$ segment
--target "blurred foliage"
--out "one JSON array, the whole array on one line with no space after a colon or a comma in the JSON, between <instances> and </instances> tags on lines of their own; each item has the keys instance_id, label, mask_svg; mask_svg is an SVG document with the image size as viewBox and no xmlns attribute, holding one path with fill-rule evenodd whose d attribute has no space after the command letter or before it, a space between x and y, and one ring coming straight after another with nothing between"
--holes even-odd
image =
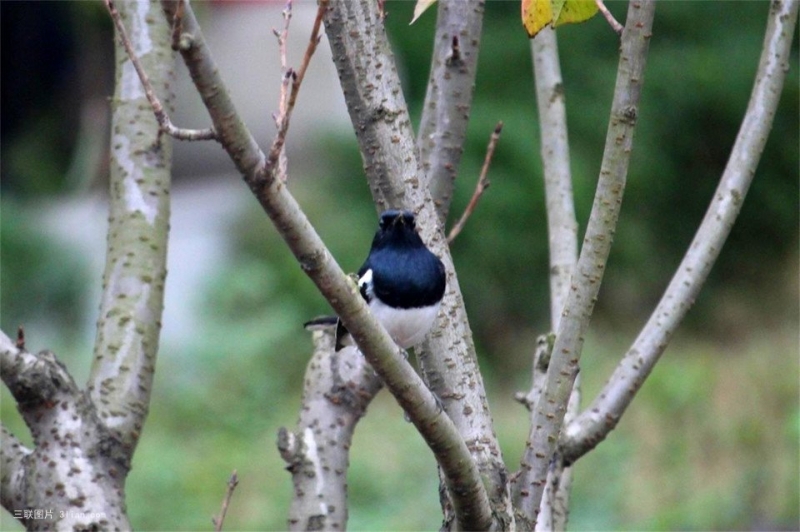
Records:
<instances>
[{"instance_id":1,"label":"blurred foliage","mask_svg":"<svg viewBox=\"0 0 800 532\"><path fill-rule=\"evenodd\" d=\"M86 263L70 249L56 241L38 226L36 210L8 198L4 198L0 218L0 257L4 258L0 272L0 327L9 334L15 334L18 326L34 321L45 323L63 337L65 343L76 340L86 309L78 306L87 287Z\"/></svg>"},{"instance_id":2,"label":"blurred foliage","mask_svg":"<svg viewBox=\"0 0 800 532\"><path fill-rule=\"evenodd\" d=\"M571 529L774 529L798 527L800 411L798 407L798 161L798 54L796 49L771 137L736 226L684 327L609 440L576 464ZM217 513L228 475L236 467L241 477L225 526L230 530L283 530L292 485L274 446L276 427L295 424L303 372L312 347L300 324L330 310L253 201L230 230L234 247L222 271L204 287L197 337L190 345L161 349L151 412L126 487L131 520L141 530L210 530L210 515ZM586 401L595 395L668 283L710 201L746 107L762 40L767 2L663 2L658 6L624 206L582 367ZM489 173L493 183L452 249L470 317L506 462L514 470L528 431L522 409L510 401L512 391L528 387L530 344L549 324L546 222L529 43L519 22L519 2L488 2L472 118L451 214L454 220L470 198L491 130L499 119L506 124ZM6 127L7 85L3 86L2 328L7 332L36 312L72 331L83 285L80 261L36 231L35 200L23 209L12 200L65 189L63 142L48 139L74 131L52 117L26 121L29 133ZM351 530L430 529L439 523L436 469L429 453L389 396L383 392L357 430L349 478ZM619 45L604 19L558 30L567 103L576 209L582 230L588 217L602 153ZM293 174L290 186L343 269L355 272L366 255L377 222L353 133L321 131L306 176ZM425 91L435 17L433 8L409 29L413 2L387 2L387 22L414 121L418 123ZM22 437L27 437L7 393L3 390L2 421ZM609 2L609 8L623 21L626 3ZM48 105L37 92L33 105L46 116ZM13 520L3 512L0 529L11 529ZM4 31L3 65L9 52Z\"/></svg>"}]
</instances>

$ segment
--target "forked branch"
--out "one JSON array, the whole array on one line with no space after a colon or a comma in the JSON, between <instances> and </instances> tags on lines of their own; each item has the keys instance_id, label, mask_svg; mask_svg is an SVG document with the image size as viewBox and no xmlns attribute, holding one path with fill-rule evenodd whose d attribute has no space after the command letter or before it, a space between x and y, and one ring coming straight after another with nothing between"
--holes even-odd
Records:
<instances>
[{"instance_id":1,"label":"forked branch","mask_svg":"<svg viewBox=\"0 0 800 532\"><path fill-rule=\"evenodd\" d=\"M174 126L153 88L149 78L140 60L134 51L121 17L114 4L114 0L105 0L108 9L117 31L121 43L125 49L141 81L147 98L152 108L161 131L177 139L184 140L216 140L216 134L213 127L201 130L193 129L185 129ZM181 28L180 17L176 17L176 22L173 26L173 40ZM181 3L180 10L182 14L183 8Z\"/></svg>"},{"instance_id":2,"label":"forked branch","mask_svg":"<svg viewBox=\"0 0 800 532\"><path fill-rule=\"evenodd\" d=\"M531 431L521 463L521 471L516 480L515 491L517 502L529 518L536 520L551 463L577 373L584 338L601 283L622 201L627 173L655 7L653 0L633 0L629 5L626 27L623 33L617 79L597 189L582 249L572 278L571 287L559 325L543 391L535 409Z\"/></svg>"},{"instance_id":3,"label":"forked branch","mask_svg":"<svg viewBox=\"0 0 800 532\"><path fill-rule=\"evenodd\" d=\"M551 331L557 331L569 290L570 281L577 259L577 228L572 187L564 89L559 60L556 31L551 27L546 27L531 41L541 141L540 151L543 164L549 248ZM535 530L566 530L572 477L572 470L558 460L548 471L547 483L541 502ZM535 408L544 387L555 335L551 334L539 338L533 358L532 371L532 387L527 395L522 396L531 413L531 424L534 420ZM569 422L577 414L580 400L580 375L575 380L564 423Z\"/></svg>"},{"instance_id":4,"label":"forked branch","mask_svg":"<svg viewBox=\"0 0 800 532\"><path fill-rule=\"evenodd\" d=\"M798 15L798 0L772 0L760 61L748 107L727 164L711 204L688 250L655 310L603 389L590 406L568 425L561 438L560 447L565 460L572 462L596 446L613 429L665 349L675 330L685 316L698 294L722 248L739 213L745 196L755 174L757 165L770 131L789 65L790 51Z\"/></svg>"},{"instance_id":5,"label":"forked branch","mask_svg":"<svg viewBox=\"0 0 800 532\"><path fill-rule=\"evenodd\" d=\"M292 476L294 494L289 512L288 529L293 530L308 530L316 527L325 530L347 530L347 475L352 438L357 424L365 413L368 406L384 384L354 345L335 351L335 321L327 325L307 324L306 328L312 331L314 351L305 373L300 416L295 430L281 429L278 436L278 448Z\"/></svg>"}]
</instances>

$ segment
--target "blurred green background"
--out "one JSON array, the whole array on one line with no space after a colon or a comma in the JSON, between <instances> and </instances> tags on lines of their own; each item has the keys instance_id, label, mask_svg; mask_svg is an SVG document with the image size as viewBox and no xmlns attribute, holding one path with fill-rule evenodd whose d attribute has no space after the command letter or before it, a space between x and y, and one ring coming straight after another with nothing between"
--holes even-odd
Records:
<instances>
[{"instance_id":1,"label":"blurred green background","mask_svg":"<svg viewBox=\"0 0 800 532\"><path fill-rule=\"evenodd\" d=\"M797 39L776 122L739 219L693 310L617 429L594 451L576 463L571 530L794 529L800 527L798 365L798 145L798 53ZM150 415L126 487L131 522L140 530L209 530L233 468L241 479L226 520L226 530L281 530L284 526L292 485L274 446L277 427L294 425L311 338L299 327L307 318L330 311L237 178L204 175L181 164L179 144L176 148L175 225L204 192L181 204L178 191L202 191L223 178L238 194L232 217L200 216L222 235L213 257L181 254L192 248L174 234L170 246L180 261L209 264L189 286L171 265L167 286L179 286L173 308L168 292L165 327ZM7 335L25 323L29 349L53 348L81 383L88 373L104 239L91 231L103 221L108 117L104 109L114 81L110 26L100 3L2 2L2 173L0 325ZM625 201L611 256L582 361L585 403L596 394L660 297L704 213L725 164L748 100L760 51L768 2L662 2L658 5ZM506 124L489 173L492 185L452 248L507 466L515 470L528 431L525 412L510 397L528 386L533 339L548 329L547 239L529 42L520 25L518 1L487 3L475 102L453 207L454 219L469 200L493 125L500 119ZM351 530L430 530L440 525L435 463L390 396L381 393L355 434L349 478ZM290 151L291 188L343 268L355 271L366 254L376 221L352 129L315 126L318 116L302 116L315 88L307 83L299 98L294 152ZM600 17L558 31L567 104L576 208L581 229L585 228L601 159L619 44ZM387 22L415 124L419 119L430 60L435 8L409 27L413 2L389 2ZM224 17L247 10L266 33L280 24L281 2L215 2L196 5L208 33ZM1 418L21 439L31 441L7 391L3 388ZM51 229L88 204L88 214L60 232ZM264 97L256 121L268 122L277 100ZM196 148L216 153L220 173L232 172L216 144ZM262 55L276 55L274 42L244 57L258 65ZM20 529L8 512L1 513L0 529ZM626 4L611 1L609 8L623 21ZM188 322L187 332L168 336L171 324ZM297 2L296 17L313 10L313 3ZM296 48L300 54L307 34L297 29ZM94 234L90 247L75 247L73 242ZM318 56L310 70L333 68ZM179 317L170 311L188 306L193 312ZM334 84L316 89L325 94L339 90ZM277 69L266 78L277 87Z\"/></svg>"}]
</instances>

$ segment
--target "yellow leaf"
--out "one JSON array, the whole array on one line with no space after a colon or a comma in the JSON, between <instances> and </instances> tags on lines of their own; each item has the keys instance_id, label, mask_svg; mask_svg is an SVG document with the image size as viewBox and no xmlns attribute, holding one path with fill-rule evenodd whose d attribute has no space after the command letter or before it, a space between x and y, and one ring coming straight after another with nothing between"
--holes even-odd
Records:
<instances>
[{"instance_id":1,"label":"yellow leaf","mask_svg":"<svg viewBox=\"0 0 800 532\"><path fill-rule=\"evenodd\" d=\"M599 10L595 0L566 0L558 15L554 17L554 27L569 23L579 23L587 20L596 14Z\"/></svg>"},{"instance_id":2,"label":"yellow leaf","mask_svg":"<svg viewBox=\"0 0 800 532\"><path fill-rule=\"evenodd\" d=\"M555 27L568 23L578 23L589 19L599 11L595 0L522 0L522 21L529 37L533 37L549 24Z\"/></svg>"},{"instance_id":3,"label":"yellow leaf","mask_svg":"<svg viewBox=\"0 0 800 532\"><path fill-rule=\"evenodd\" d=\"M521 4L522 14L522 23L529 37L533 37L547 25L551 23L554 19L551 0L522 0Z\"/></svg>"},{"instance_id":4,"label":"yellow leaf","mask_svg":"<svg viewBox=\"0 0 800 532\"><path fill-rule=\"evenodd\" d=\"M425 11L432 5L437 1L435 0L417 0L414 10L413 17L410 23L413 24L422 14Z\"/></svg>"}]
</instances>

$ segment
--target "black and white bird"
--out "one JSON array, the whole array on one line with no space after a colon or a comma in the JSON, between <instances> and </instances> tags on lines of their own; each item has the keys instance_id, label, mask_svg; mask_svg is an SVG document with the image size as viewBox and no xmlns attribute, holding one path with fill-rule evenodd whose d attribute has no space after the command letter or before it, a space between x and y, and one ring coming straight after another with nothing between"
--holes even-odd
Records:
<instances>
[{"instance_id":1,"label":"black and white bird","mask_svg":"<svg viewBox=\"0 0 800 532\"><path fill-rule=\"evenodd\" d=\"M397 345L405 349L420 343L432 327L445 291L446 281L445 269L440 259L427 248L417 232L414 213L403 210L389 210L381 213L379 225L366 260L358 272L358 285L361 294L378 320L384 327ZM352 344L352 339L340 319L337 326L336 351L348 344Z\"/></svg>"}]
</instances>

